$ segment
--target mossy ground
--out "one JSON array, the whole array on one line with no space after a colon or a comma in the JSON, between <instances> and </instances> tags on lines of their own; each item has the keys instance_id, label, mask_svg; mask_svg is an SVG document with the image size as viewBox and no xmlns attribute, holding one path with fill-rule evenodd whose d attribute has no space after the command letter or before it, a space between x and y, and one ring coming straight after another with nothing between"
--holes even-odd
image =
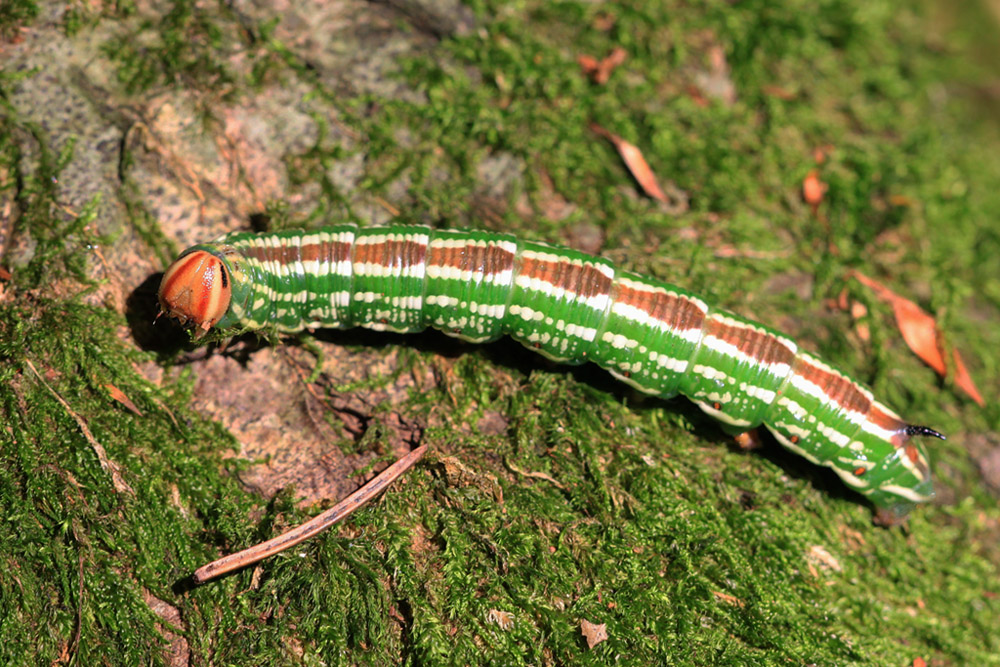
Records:
<instances>
[{"instance_id":1,"label":"mossy ground","mask_svg":"<svg viewBox=\"0 0 1000 667\"><path fill-rule=\"evenodd\" d=\"M289 489L267 502L237 483L234 438L190 407L200 367L175 351L138 349L124 308L88 268L104 259L91 251L129 236L153 257L171 243L132 182L123 177L116 217L96 219L108 202L67 211L59 183L81 148L47 132L11 99L13 87L31 84L31 72L0 73L0 178L6 279L0 297L0 660L5 664L563 664L912 664L1000 663L997 500L980 478L975 460L1000 443L1000 270L1000 136L989 94L997 24L987 15L956 16L930 5L918 14L889 3L665 3L653 0L624 7L586 2L472 3L475 24L396 64L412 96L347 95L274 33L276 22L182 1L158 9L162 20L134 20L135 7L71 8L61 29L74 35L107 29L102 47L122 97L197 90L201 101L249 100L275 82L300 86L321 109L312 146L287 155L288 197L311 192L305 216L271 197L258 210L272 227L369 218L360 201L382 201L413 222L510 230L524 237L580 245L597 235L600 250L624 267L695 289L711 301L774 325L872 386L888 405L951 436L932 447L940 501L915 512L906 528L875 529L868 508L832 475L770 445L762 453L743 454L688 403L640 399L591 366L568 370L548 364L509 342L454 348L429 333L383 377L325 379L319 391L378 392L401 375L430 367L438 381L391 407L420 424L433 452L379 501L330 533L234 576L193 589L184 580L197 566L308 518ZM852 268L880 279L935 314L949 341L961 350L988 401L981 409L911 356L894 327L889 310L847 276ZM689 210L677 214L640 195L611 146L588 128L593 121L640 147L658 176L690 194ZM628 58L603 87L582 76L576 55L604 56L619 45ZM721 48L734 98L717 99L705 92L714 50ZM800 199L800 185L811 168L830 186L817 216ZM376 358L406 338L320 339L327 349L345 342ZM869 308L860 323L827 304L844 289ZM333 167L363 154L361 176L347 192ZM358 441L387 459L390 434L373 428ZM581 622L607 625L608 640L588 649ZM329 131L333 115L359 142L346 149ZM214 132L212 104L201 106L203 132ZM38 8L20 3L26 31ZM123 172L137 148L121 142ZM813 151L827 145L826 161L817 166ZM233 70L237 51L251 66ZM152 382L147 369L169 367Z\"/></svg>"}]
</instances>

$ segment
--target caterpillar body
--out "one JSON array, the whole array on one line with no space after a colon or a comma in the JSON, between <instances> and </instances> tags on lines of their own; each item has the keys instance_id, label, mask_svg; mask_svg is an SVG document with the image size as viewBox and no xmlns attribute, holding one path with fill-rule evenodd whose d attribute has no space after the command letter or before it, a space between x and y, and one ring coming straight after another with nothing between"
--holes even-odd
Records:
<instances>
[{"instance_id":1,"label":"caterpillar body","mask_svg":"<svg viewBox=\"0 0 1000 667\"><path fill-rule=\"evenodd\" d=\"M517 239L505 233L444 230L402 225L370 228L342 225L315 230L256 234L237 232L188 249L166 270L158 293L162 311L203 332L211 328L292 332L321 327L417 332L429 326L466 341L487 342L506 334L551 359L571 364L592 361L640 391L669 399L681 392L730 432L737 435L764 424L782 445L816 464L830 467L849 487L870 499L880 523L898 523L915 505L933 498L932 480L925 448L915 436L942 436L932 429L908 424L847 375L802 350L788 336L709 304L690 292L661 281L616 269L610 261L571 249Z\"/></svg>"}]
</instances>

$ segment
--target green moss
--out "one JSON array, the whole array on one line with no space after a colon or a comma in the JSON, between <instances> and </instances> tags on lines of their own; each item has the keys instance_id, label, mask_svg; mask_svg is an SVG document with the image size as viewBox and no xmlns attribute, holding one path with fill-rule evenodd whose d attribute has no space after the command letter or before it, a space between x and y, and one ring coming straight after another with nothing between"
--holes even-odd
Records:
<instances>
[{"instance_id":1,"label":"green moss","mask_svg":"<svg viewBox=\"0 0 1000 667\"><path fill-rule=\"evenodd\" d=\"M27 28L39 13L39 8L36 2L29 0L5 0L0 13L0 38L7 39L14 39L22 28Z\"/></svg>"}]
</instances>

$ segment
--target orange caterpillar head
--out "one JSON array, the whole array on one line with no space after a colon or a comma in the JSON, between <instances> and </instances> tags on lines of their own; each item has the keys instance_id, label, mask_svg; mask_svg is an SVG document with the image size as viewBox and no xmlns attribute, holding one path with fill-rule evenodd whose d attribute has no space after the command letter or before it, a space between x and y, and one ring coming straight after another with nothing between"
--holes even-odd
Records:
<instances>
[{"instance_id":1,"label":"orange caterpillar head","mask_svg":"<svg viewBox=\"0 0 1000 667\"><path fill-rule=\"evenodd\" d=\"M232 286L227 267L219 257L205 250L195 250L178 258L167 268L160 285L158 297L162 312L177 319L184 325L192 324L196 329L196 337L206 332L226 314L232 299Z\"/></svg>"}]
</instances>

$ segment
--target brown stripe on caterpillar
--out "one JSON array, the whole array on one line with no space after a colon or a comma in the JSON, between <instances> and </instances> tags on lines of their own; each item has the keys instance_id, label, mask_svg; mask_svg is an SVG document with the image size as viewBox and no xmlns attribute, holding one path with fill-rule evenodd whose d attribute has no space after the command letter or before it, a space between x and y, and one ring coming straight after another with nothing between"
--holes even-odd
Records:
<instances>
[{"instance_id":1,"label":"brown stripe on caterpillar","mask_svg":"<svg viewBox=\"0 0 1000 667\"><path fill-rule=\"evenodd\" d=\"M346 261L350 259L352 243L336 241L324 241L317 243L302 244L301 249L301 260L304 262L310 262L314 261L331 266L335 266L340 262Z\"/></svg>"},{"instance_id":2,"label":"brown stripe on caterpillar","mask_svg":"<svg viewBox=\"0 0 1000 667\"><path fill-rule=\"evenodd\" d=\"M354 242L353 263L357 274L364 275L372 269L371 274L378 275L397 274L410 267L425 265L428 243L415 241L411 238L395 238L390 234L381 236L360 238Z\"/></svg>"},{"instance_id":3,"label":"brown stripe on caterpillar","mask_svg":"<svg viewBox=\"0 0 1000 667\"><path fill-rule=\"evenodd\" d=\"M862 418L867 415L872 405L872 399L871 395L849 379L806 354L799 354L796 358L792 370L795 375L815 386L833 402L840 406L844 411L856 414Z\"/></svg>"},{"instance_id":4,"label":"brown stripe on caterpillar","mask_svg":"<svg viewBox=\"0 0 1000 667\"><path fill-rule=\"evenodd\" d=\"M707 310L688 297L659 288L646 285L626 279L616 280L615 305L623 304L646 314L650 320L657 323L663 328L675 332L679 331L700 330L703 326Z\"/></svg>"},{"instance_id":5,"label":"brown stripe on caterpillar","mask_svg":"<svg viewBox=\"0 0 1000 667\"><path fill-rule=\"evenodd\" d=\"M774 374L784 377L789 371L796 356L797 350L789 346L788 342L776 335L759 328L750 326L723 316L712 316L707 325L705 334L731 345L749 360L765 366Z\"/></svg>"},{"instance_id":6,"label":"brown stripe on caterpillar","mask_svg":"<svg viewBox=\"0 0 1000 667\"><path fill-rule=\"evenodd\" d=\"M427 262L428 276L434 278L438 277L451 280L466 280L475 282L498 283L498 277L505 276L511 279L515 270L516 260L515 246L513 242L493 241L486 242L474 239L466 240L450 238L432 240L429 248Z\"/></svg>"},{"instance_id":7,"label":"brown stripe on caterpillar","mask_svg":"<svg viewBox=\"0 0 1000 667\"><path fill-rule=\"evenodd\" d=\"M524 252L522 256L522 260L518 277L547 283L557 290L563 290L568 296L584 300L594 297L609 296L612 279L600 265L562 260L554 261L547 259L545 255L533 252Z\"/></svg>"}]
</instances>

